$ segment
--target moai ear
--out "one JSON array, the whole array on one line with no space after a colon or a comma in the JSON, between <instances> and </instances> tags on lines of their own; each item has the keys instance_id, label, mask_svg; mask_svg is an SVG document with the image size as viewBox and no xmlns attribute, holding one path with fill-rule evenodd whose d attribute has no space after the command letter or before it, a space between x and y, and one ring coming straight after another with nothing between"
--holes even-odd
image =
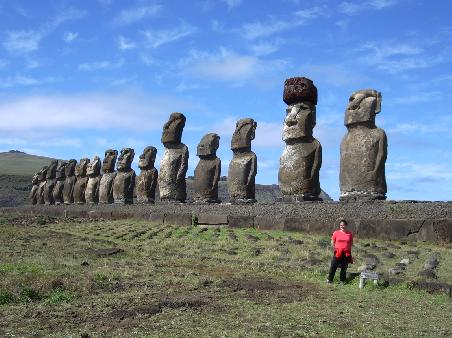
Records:
<instances>
[{"instance_id":1,"label":"moai ear","mask_svg":"<svg viewBox=\"0 0 452 338\"><path fill-rule=\"evenodd\" d=\"M381 101L382 99L381 92L377 92L376 99L376 108L375 113L377 114L381 112Z\"/></svg>"}]
</instances>

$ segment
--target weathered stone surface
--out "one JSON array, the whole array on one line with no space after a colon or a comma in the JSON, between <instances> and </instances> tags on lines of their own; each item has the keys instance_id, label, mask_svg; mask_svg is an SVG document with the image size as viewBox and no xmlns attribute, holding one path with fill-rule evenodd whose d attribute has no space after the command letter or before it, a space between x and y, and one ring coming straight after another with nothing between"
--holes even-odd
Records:
<instances>
[{"instance_id":1,"label":"weathered stone surface","mask_svg":"<svg viewBox=\"0 0 452 338\"><path fill-rule=\"evenodd\" d=\"M201 214L197 214L197 222L198 224L207 225L227 225L228 223L228 216L223 214L213 214L199 213Z\"/></svg>"},{"instance_id":2,"label":"weathered stone surface","mask_svg":"<svg viewBox=\"0 0 452 338\"><path fill-rule=\"evenodd\" d=\"M169 120L164 126L161 140L165 148L165 149L160 166L160 171L158 179L160 195L160 199L163 201L185 202L186 198L186 180L185 176L188 168L189 151L185 144L181 143L182 132L185 125L186 117L180 113L171 113Z\"/></svg>"},{"instance_id":3,"label":"weathered stone surface","mask_svg":"<svg viewBox=\"0 0 452 338\"><path fill-rule=\"evenodd\" d=\"M41 204L41 199L43 204L43 190L45 186L45 181L47 169L47 166L43 166L33 177L32 182L32 188L29 196L31 204Z\"/></svg>"},{"instance_id":4,"label":"weathered stone surface","mask_svg":"<svg viewBox=\"0 0 452 338\"><path fill-rule=\"evenodd\" d=\"M194 173L194 188L195 192L194 197L195 202L208 203L216 203L220 202L218 199L218 184L221 174L221 160L216 156L216 152L219 146L220 137L214 133L209 133L202 138L197 148L197 155L200 159Z\"/></svg>"},{"instance_id":5,"label":"weathered stone surface","mask_svg":"<svg viewBox=\"0 0 452 338\"><path fill-rule=\"evenodd\" d=\"M148 219L151 223L155 223L161 225L165 224L164 223L164 213L157 213L151 212Z\"/></svg>"},{"instance_id":6,"label":"weathered stone surface","mask_svg":"<svg viewBox=\"0 0 452 338\"><path fill-rule=\"evenodd\" d=\"M97 204L99 201L99 191L101 176L100 177L101 162L99 157L95 156L88 166L87 171L88 180L85 192L85 197L86 203L91 204Z\"/></svg>"},{"instance_id":7,"label":"weathered stone surface","mask_svg":"<svg viewBox=\"0 0 452 338\"><path fill-rule=\"evenodd\" d=\"M254 225L257 229L266 230L283 230L284 226L284 218L275 216L276 217L262 216L256 216L254 219Z\"/></svg>"},{"instance_id":8,"label":"weathered stone surface","mask_svg":"<svg viewBox=\"0 0 452 338\"><path fill-rule=\"evenodd\" d=\"M155 158L158 150L154 147L150 146L145 148L139 158L138 166L141 170L140 175L136 179L136 187L137 203L155 203L155 192L158 178L158 174L157 170L154 166Z\"/></svg>"},{"instance_id":9,"label":"weathered stone surface","mask_svg":"<svg viewBox=\"0 0 452 338\"><path fill-rule=\"evenodd\" d=\"M341 193L340 200L366 200L385 199L387 190L385 175L385 164L387 156L387 138L384 130L375 126L375 115L381 111L381 93L374 90L360 90L351 95L345 115L345 124L348 130L341 143L340 180L340 187Z\"/></svg>"},{"instance_id":10,"label":"weathered stone surface","mask_svg":"<svg viewBox=\"0 0 452 338\"><path fill-rule=\"evenodd\" d=\"M58 164L58 160L53 160L49 166L48 165L46 176L46 183L44 189L44 203L48 205L49 204L54 204L53 194L53 190L55 186L56 180L56 172Z\"/></svg>"},{"instance_id":11,"label":"weathered stone surface","mask_svg":"<svg viewBox=\"0 0 452 338\"><path fill-rule=\"evenodd\" d=\"M56 181L55 186L53 190L53 197L55 204L59 205L64 203L63 194L64 185L66 176L65 175L65 170L67 165L67 161L59 161L58 164L56 171Z\"/></svg>"},{"instance_id":12,"label":"weathered stone surface","mask_svg":"<svg viewBox=\"0 0 452 338\"><path fill-rule=\"evenodd\" d=\"M76 166L78 162L74 159L70 159L67 164L65 170L65 178L63 190L63 196L64 204L72 204L74 201L73 196L73 192L76 180L75 171Z\"/></svg>"},{"instance_id":13,"label":"weathered stone surface","mask_svg":"<svg viewBox=\"0 0 452 338\"><path fill-rule=\"evenodd\" d=\"M333 224L329 224L327 221L319 219L304 219L297 217L288 217L284 219L284 226L283 230L295 231L299 231L309 233L325 233L325 229L329 229L328 233L331 233L334 226Z\"/></svg>"},{"instance_id":14,"label":"weathered stone surface","mask_svg":"<svg viewBox=\"0 0 452 338\"><path fill-rule=\"evenodd\" d=\"M133 194L135 182L135 171L131 167L132 162L134 157L134 149L130 148L123 148L118 159L117 166L117 173L114 180L113 189L113 193L114 203L125 204L133 204Z\"/></svg>"},{"instance_id":15,"label":"weathered stone surface","mask_svg":"<svg viewBox=\"0 0 452 338\"><path fill-rule=\"evenodd\" d=\"M319 195L321 191L320 187L319 176L322 160L322 150L320 142L313 137L313 129L316 124L316 116L317 90L312 81L305 78L292 78L285 81L284 96L284 100L288 105L284 122L282 139L287 144L280 158L280 165L278 175L278 182L285 201L289 199L294 202L320 200Z\"/></svg>"},{"instance_id":16,"label":"weathered stone surface","mask_svg":"<svg viewBox=\"0 0 452 338\"><path fill-rule=\"evenodd\" d=\"M109 149L105 151L105 155L103 160L102 167L103 174L100 181L99 192L99 204L110 204L114 202L113 193L113 187L114 179L116 175L115 168L118 152L117 150Z\"/></svg>"},{"instance_id":17,"label":"weathered stone surface","mask_svg":"<svg viewBox=\"0 0 452 338\"><path fill-rule=\"evenodd\" d=\"M192 225L192 214L177 214L169 213L164 215L164 225L171 225L188 226Z\"/></svg>"},{"instance_id":18,"label":"weathered stone surface","mask_svg":"<svg viewBox=\"0 0 452 338\"><path fill-rule=\"evenodd\" d=\"M248 216L232 215L228 215L228 226L231 227L254 227L254 216Z\"/></svg>"},{"instance_id":19,"label":"weathered stone surface","mask_svg":"<svg viewBox=\"0 0 452 338\"><path fill-rule=\"evenodd\" d=\"M90 161L88 158L82 158L76 166L75 169L75 173L76 179L73 190L73 199L74 203L81 204L85 204L85 194L86 186L88 181L88 177L86 175L88 165Z\"/></svg>"},{"instance_id":20,"label":"weathered stone surface","mask_svg":"<svg viewBox=\"0 0 452 338\"><path fill-rule=\"evenodd\" d=\"M228 190L231 203L255 203L255 177L257 173L257 158L254 152L251 151L251 142L255 137L255 132L257 124L253 119L249 118L238 120L231 142L231 149L233 152L233 157L229 164L228 177Z\"/></svg>"}]
</instances>

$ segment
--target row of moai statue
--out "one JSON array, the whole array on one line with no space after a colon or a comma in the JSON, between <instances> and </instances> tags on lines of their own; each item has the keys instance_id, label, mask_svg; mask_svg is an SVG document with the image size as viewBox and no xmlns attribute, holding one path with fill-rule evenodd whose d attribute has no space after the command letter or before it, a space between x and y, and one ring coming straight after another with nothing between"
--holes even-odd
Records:
<instances>
[{"instance_id":1,"label":"row of moai statue","mask_svg":"<svg viewBox=\"0 0 452 338\"><path fill-rule=\"evenodd\" d=\"M145 148L139 159L140 176L136 176L131 166L134 156L134 150L130 148L122 149L116 164L118 154L117 150L107 150L102 164L96 155L92 161L84 157L77 165L77 160L55 161L35 174L30 198L33 204L67 204L76 203L105 204L116 203L131 204L134 199L134 189L136 184L136 202L141 203L154 203L156 187L158 182L161 201L186 202L186 174L188 166L189 149L181 140L186 118L182 113L172 113L164 126L161 141L165 148L158 173L154 165L157 149L151 146ZM286 145L280 159L278 179L283 201L291 202L306 201L321 201L319 174L322 162L322 148L320 142L312 136L316 122L317 89L311 80L304 77L296 77L285 80L283 99L287 106L282 138ZM341 143L340 180L341 195L339 200L380 200L386 198L385 163L387 155L387 141L385 132L375 126L375 115L381 111L381 94L374 90L360 90L351 95L346 111L344 123L348 130ZM233 157L229 165L228 176L228 190L231 203L255 203L255 177L257 173L257 157L251 150L251 142L254 138L257 124L251 117L238 120L231 142ZM194 203L219 203L218 184L221 174L221 161L216 155L220 138L216 133L209 133L202 138L197 147L198 164L194 176Z\"/></svg>"}]
</instances>

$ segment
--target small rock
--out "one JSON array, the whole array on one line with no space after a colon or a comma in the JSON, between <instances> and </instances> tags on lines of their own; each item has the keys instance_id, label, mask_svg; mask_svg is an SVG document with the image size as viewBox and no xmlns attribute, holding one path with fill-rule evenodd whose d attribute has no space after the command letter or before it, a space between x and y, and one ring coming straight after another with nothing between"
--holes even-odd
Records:
<instances>
[{"instance_id":1,"label":"small rock","mask_svg":"<svg viewBox=\"0 0 452 338\"><path fill-rule=\"evenodd\" d=\"M399 268L395 267L393 268L392 268L388 270L389 274L393 275L397 275L403 272L404 271Z\"/></svg>"},{"instance_id":2,"label":"small rock","mask_svg":"<svg viewBox=\"0 0 452 338\"><path fill-rule=\"evenodd\" d=\"M431 269L426 269L424 270L419 272L418 275L425 278L432 279L436 279L438 278L435 272Z\"/></svg>"},{"instance_id":3,"label":"small rock","mask_svg":"<svg viewBox=\"0 0 452 338\"><path fill-rule=\"evenodd\" d=\"M367 265L360 265L362 266L358 267L357 271L360 273L367 270L372 270L370 269L369 269Z\"/></svg>"},{"instance_id":4,"label":"small rock","mask_svg":"<svg viewBox=\"0 0 452 338\"><path fill-rule=\"evenodd\" d=\"M262 253L262 249L260 248L255 248L252 253L253 256L258 256Z\"/></svg>"},{"instance_id":5,"label":"small rock","mask_svg":"<svg viewBox=\"0 0 452 338\"><path fill-rule=\"evenodd\" d=\"M387 258L393 258L397 256L393 253L388 251L389 252L384 252L382 255Z\"/></svg>"},{"instance_id":6,"label":"small rock","mask_svg":"<svg viewBox=\"0 0 452 338\"><path fill-rule=\"evenodd\" d=\"M420 251L414 250L408 250L407 253L408 255L413 257L418 258L418 257L420 253Z\"/></svg>"},{"instance_id":7,"label":"small rock","mask_svg":"<svg viewBox=\"0 0 452 338\"><path fill-rule=\"evenodd\" d=\"M289 243L297 245L302 245L303 243L303 241L302 240L294 239L291 238L289 241Z\"/></svg>"},{"instance_id":8,"label":"small rock","mask_svg":"<svg viewBox=\"0 0 452 338\"><path fill-rule=\"evenodd\" d=\"M396 249L401 249L401 248L400 246L393 243L388 243L385 245L389 248Z\"/></svg>"},{"instance_id":9,"label":"small rock","mask_svg":"<svg viewBox=\"0 0 452 338\"><path fill-rule=\"evenodd\" d=\"M259 239L259 238L250 234L246 234L245 237L248 240L253 242L257 242Z\"/></svg>"},{"instance_id":10,"label":"small rock","mask_svg":"<svg viewBox=\"0 0 452 338\"><path fill-rule=\"evenodd\" d=\"M410 264L410 259L409 258L405 258L401 260L400 263L406 265Z\"/></svg>"},{"instance_id":11,"label":"small rock","mask_svg":"<svg viewBox=\"0 0 452 338\"><path fill-rule=\"evenodd\" d=\"M207 227L203 227L199 229L198 233L200 233L208 231L208 228Z\"/></svg>"},{"instance_id":12,"label":"small rock","mask_svg":"<svg viewBox=\"0 0 452 338\"><path fill-rule=\"evenodd\" d=\"M432 270L436 268L438 266L439 262L436 258L432 258L432 257L427 260L427 261L424 265L424 269L428 270Z\"/></svg>"},{"instance_id":13,"label":"small rock","mask_svg":"<svg viewBox=\"0 0 452 338\"><path fill-rule=\"evenodd\" d=\"M405 270L406 268L406 264L399 262L401 263L397 263L396 262L395 267L400 269L402 270Z\"/></svg>"},{"instance_id":14,"label":"small rock","mask_svg":"<svg viewBox=\"0 0 452 338\"><path fill-rule=\"evenodd\" d=\"M380 262L380 261L376 255L370 254L366 254L368 255L364 256L365 264L370 267L371 270L375 269L375 268Z\"/></svg>"}]
</instances>

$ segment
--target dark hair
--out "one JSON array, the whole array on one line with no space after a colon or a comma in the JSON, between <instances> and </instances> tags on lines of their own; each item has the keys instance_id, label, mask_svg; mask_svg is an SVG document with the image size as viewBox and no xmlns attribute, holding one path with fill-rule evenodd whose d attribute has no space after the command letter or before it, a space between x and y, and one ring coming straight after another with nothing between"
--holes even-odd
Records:
<instances>
[{"instance_id":1,"label":"dark hair","mask_svg":"<svg viewBox=\"0 0 452 338\"><path fill-rule=\"evenodd\" d=\"M339 225L341 223L345 223L345 225L348 225L347 221L345 219L341 219L339 222Z\"/></svg>"}]
</instances>

